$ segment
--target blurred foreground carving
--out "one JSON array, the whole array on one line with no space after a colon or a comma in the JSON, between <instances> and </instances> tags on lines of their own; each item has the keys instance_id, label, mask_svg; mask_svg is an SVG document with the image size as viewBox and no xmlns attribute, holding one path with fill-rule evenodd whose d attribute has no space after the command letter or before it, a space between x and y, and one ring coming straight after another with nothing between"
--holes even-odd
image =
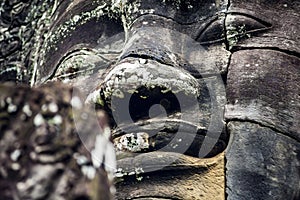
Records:
<instances>
[{"instance_id":1,"label":"blurred foreground carving","mask_svg":"<svg viewBox=\"0 0 300 200\"><path fill-rule=\"evenodd\" d=\"M94 123L96 121L88 118L93 116L91 111L83 107L79 97L75 96L72 97L72 88L57 84L46 85L38 88L30 88L26 86L17 86L13 84L3 84L0 87L0 189L0 199L51 199L55 200L66 199L78 200L81 199L111 199L112 197L109 191L113 190L103 165L96 168L90 153L87 149L95 148L95 134L101 136L99 130L99 125ZM75 126L80 127L81 136L87 136L84 145L78 136ZM76 126L73 118L77 112L86 119L81 124L80 120L76 120ZM100 158L106 155L99 155ZM100 122L105 120L100 118ZM103 141L108 141L103 138Z\"/></svg>"}]
</instances>

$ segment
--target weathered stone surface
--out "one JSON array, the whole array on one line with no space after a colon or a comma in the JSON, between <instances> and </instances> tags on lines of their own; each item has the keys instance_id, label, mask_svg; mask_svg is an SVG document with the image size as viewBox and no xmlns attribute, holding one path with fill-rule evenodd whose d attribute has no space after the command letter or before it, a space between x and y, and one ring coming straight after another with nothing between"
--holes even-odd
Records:
<instances>
[{"instance_id":1,"label":"weathered stone surface","mask_svg":"<svg viewBox=\"0 0 300 200\"><path fill-rule=\"evenodd\" d=\"M245 37L246 39L237 43L236 47L249 48L268 48L286 50L299 55L300 49L300 37L299 39L300 31L300 24L299 20L300 14L300 1L288 0L264 1L232 0L231 0L226 21L227 30L229 30L229 25L234 27L238 24L245 29L250 28L246 31L253 31L251 32L246 32L251 35ZM255 22L253 27L249 27L249 21Z\"/></svg>"},{"instance_id":2,"label":"weathered stone surface","mask_svg":"<svg viewBox=\"0 0 300 200\"><path fill-rule=\"evenodd\" d=\"M0 189L0 199L51 199L55 200L72 199L109 199L112 197L110 193L111 186L104 168L96 166L94 159L89 150L97 148L97 141L95 137L103 137L103 142L107 141L99 129L99 125L95 121L91 120L93 116L90 111L82 107L82 103L78 96L73 96L72 88L59 84L46 85L41 87L32 89L27 86L17 86L13 84L1 84L0 89ZM77 115L84 116L85 120L79 120ZM102 155L97 155L105 157L105 150ZM100 122L105 118L99 118ZM85 143L82 142L84 138ZM107 148L103 146L100 148Z\"/></svg>"},{"instance_id":3,"label":"weathered stone surface","mask_svg":"<svg viewBox=\"0 0 300 200\"><path fill-rule=\"evenodd\" d=\"M231 140L228 148L226 151L226 186L227 200L249 200L288 199L295 200L300 198L300 175L299 171L300 163L300 146L299 142L289 137L283 135L269 128L263 127L254 123L234 121L228 124L228 129L231 135Z\"/></svg>"},{"instance_id":4,"label":"weathered stone surface","mask_svg":"<svg viewBox=\"0 0 300 200\"><path fill-rule=\"evenodd\" d=\"M65 59L73 55L80 54L82 50L85 50L95 57L98 57L97 61L93 67L92 71L104 69L116 60L117 55L119 54L122 48L122 44L124 39L124 34L119 34L123 32L123 27L121 21L118 19L113 18L109 16L109 11L110 7L101 5L101 3L93 4L92 1L88 2L84 1L80 1L75 4L77 5L63 3L62 5L59 5L57 13L52 17L53 23L47 35L47 39L42 45L41 54L44 56L39 56L39 65L44 67L37 70L37 79L38 83L43 83L52 76L53 76L56 70ZM111 49L111 45L119 41L118 48ZM120 35L120 37L112 37L118 34ZM67 6L67 10L62 9ZM88 62L92 62L91 58ZM84 60L81 64L85 64Z\"/></svg>"},{"instance_id":5,"label":"weathered stone surface","mask_svg":"<svg viewBox=\"0 0 300 200\"><path fill-rule=\"evenodd\" d=\"M221 200L225 198L225 185L224 154L220 154L214 158L206 159L201 159L185 156L184 155L159 152L156 152L151 154L138 156L134 159L125 159L119 161L118 165L122 167L117 175L119 175L119 182L116 183L117 191L117 199L133 199L137 198L146 199L182 199L193 200L212 199ZM157 160L159 159L161 166L166 166L162 169L148 173L146 171L153 166L153 169L159 168ZM168 159L174 159L177 158L175 162L168 166L164 162L169 163Z\"/></svg>"},{"instance_id":6,"label":"weathered stone surface","mask_svg":"<svg viewBox=\"0 0 300 200\"><path fill-rule=\"evenodd\" d=\"M233 53L227 79L227 94L228 104L226 108L225 116L227 120L235 119L244 120L251 120L273 128L300 141L300 125L299 121L300 117L300 70L299 68L300 62L299 58L278 51L254 49L240 51Z\"/></svg>"},{"instance_id":7,"label":"weathered stone surface","mask_svg":"<svg viewBox=\"0 0 300 200\"><path fill-rule=\"evenodd\" d=\"M220 71L227 86L228 102L225 115L227 121L241 121L239 125L230 125L229 129L232 134L232 143L227 155L228 199L296 198L300 195L293 186L277 180L290 180L293 185L299 176L298 155L281 155L287 151L299 153L296 139L299 143L299 20L299 1L287 0L276 0L272 1L220 0L201 1L193 0L159 0L155 1L143 0L114 1L108 0L83 0L31 1L5 0L0 3L0 81L13 81L42 84L47 81L62 81L81 88L86 95L102 83L116 63L123 59L133 59L143 64L159 62L156 66L180 68L194 76L202 89L204 82L219 91L219 85L213 80ZM202 160L186 156L196 156L199 149L199 141L204 138L204 131L197 138L186 153L179 161L178 166L161 172L146 173L142 178L133 167L139 160L131 162L129 158L120 159L119 163L128 168L126 173L136 173L125 177L125 181L117 183L118 189L125 192L118 193L119 198L132 198L136 195L143 199L156 199L161 198L159 191L171 198L191 199L218 198L225 194L222 187L223 175L223 155L218 155L226 145L216 146L212 155L222 159L213 164L215 158ZM51 113L40 113L35 121L30 111L42 112L41 104L45 103L43 93L60 99L65 95L55 97L57 92L44 88L30 90L32 95L28 95L21 87L15 86L5 90L4 95L15 91L13 99L6 99L2 104L6 107L0 114L0 136L10 139L18 131L35 134L67 132L74 126L67 116L62 123L68 125L61 127L54 124L60 122L61 118ZM28 171L46 172L43 174L37 173L36 183L45 182L45 173L52 177L59 176L69 170L60 160L71 162L71 151L75 150L71 142L59 137L66 147L50 150L48 146L44 147L42 138L42 144L32 148L30 141L23 142L33 150L41 153L35 156L39 163L32 163L32 158L24 156L29 161L21 160L23 165L37 164ZM207 90L201 97L200 113L195 109L189 117L201 116L200 127L204 130L208 127L211 114ZM173 137L173 131L157 134L156 151ZM151 162L153 157L145 154L144 170L154 163L169 162L175 152L171 152L158 161ZM196 169L192 167L191 171L179 169L181 164L210 162ZM34 187L33 193L42 196L53 189L42 184L41 188ZM220 106L224 105L224 95L210 96L212 102ZM31 128L34 121L39 124L45 118L50 120L46 127ZM274 156L263 145L273 148L272 139L276 139L281 147L274 148ZM86 183L80 178L75 194L81 194ZM260 165L261 159L260 154L251 154L259 149L269 166ZM20 168L15 162L3 163L4 168ZM19 151L11 150L11 158L6 155L5 159L16 159ZM135 120L144 115L145 109L135 111ZM187 133L183 146L187 146L193 137ZM221 116L218 121L223 123L223 109L219 109L217 116ZM54 192L55 199L60 198L62 187ZM29 111L25 101L34 102L33 109ZM83 123L80 128L94 128ZM13 190L6 187L4 194ZM257 132L262 133L263 137L256 137ZM169 77L160 82L167 84ZM229 67L228 80L226 80L227 67ZM58 184L57 188L66 183L63 181ZM19 195L29 195L26 190ZM82 176L79 169L75 176ZM48 157L48 151L56 151ZM3 144L5 148L13 142ZM1 177L6 172L1 169ZM63 109L68 110L67 102ZM50 103L52 110L57 108ZM259 185L257 179L263 180ZM216 192L208 188L216 188ZM153 195L145 198L145 194ZM222 134L226 140L227 134ZM248 141L253 141L252 147ZM193 182L201 183L196 186ZM56 85L52 87L63 88ZM255 123L249 125L248 121ZM25 113L20 113L23 108ZM250 167L242 163L248 163ZM28 123L24 124L23 119Z\"/></svg>"},{"instance_id":8,"label":"weathered stone surface","mask_svg":"<svg viewBox=\"0 0 300 200\"><path fill-rule=\"evenodd\" d=\"M49 17L53 11L54 7L56 1L48 0L42 2L37 0L29 1L25 1L17 0L13 1L9 0L2 0L0 4L1 9L0 14L0 68L0 82L9 81L29 83L32 73L31 75L32 70L36 64L37 49L40 47L40 42L44 39L43 35L49 24Z\"/></svg>"},{"instance_id":9,"label":"weathered stone surface","mask_svg":"<svg viewBox=\"0 0 300 200\"><path fill-rule=\"evenodd\" d=\"M187 32L185 34L197 33L196 29L200 28L200 32L204 28L203 24L208 25L212 17L214 20L216 16L215 15L225 11L228 4L227 0L216 1L214 0L201 1L189 0L185 1L179 0L173 1L165 0L167 1L153 0L155 1L145 0L141 1L135 0L130 0L126 5L119 4L126 18L125 21L128 27L135 23L137 18L141 17L144 15L151 15L164 18L168 20L174 27L174 22L179 25L183 25L187 29L179 31Z\"/></svg>"},{"instance_id":10,"label":"weathered stone surface","mask_svg":"<svg viewBox=\"0 0 300 200\"><path fill-rule=\"evenodd\" d=\"M299 75L299 19L299 1L256 1L232 0L228 8L225 23L228 49L233 53L229 65L227 77L227 104L225 108L225 120L229 123L228 128L230 139L226 153L226 190L228 199L299 199L299 132L300 128L299 121L300 108L299 87L300 80Z\"/></svg>"}]
</instances>

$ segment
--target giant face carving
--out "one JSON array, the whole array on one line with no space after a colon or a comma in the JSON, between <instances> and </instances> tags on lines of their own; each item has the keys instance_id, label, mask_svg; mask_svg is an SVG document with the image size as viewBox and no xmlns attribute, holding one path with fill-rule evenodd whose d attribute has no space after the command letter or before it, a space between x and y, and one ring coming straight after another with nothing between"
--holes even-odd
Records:
<instances>
[{"instance_id":1,"label":"giant face carving","mask_svg":"<svg viewBox=\"0 0 300 200\"><path fill-rule=\"evenodd\" d=\"M111 1L62 1L54 5L49 15L50 23L44 40L37 48L39 54L33 61L34 66L32 82L38 85L50 81L61 81L80 88L86 96L87 102L98 108L106 110L111 119L112 136L117 153L118 167L116 185L118 199L295 199L299 198L299 148L299 118L300 102L299 91L300 87L299 66L299 16L300 6L298 1L258 1L252 2L241 0L219 1L175 1L149 0Z\"/></svg>"}]
</instances>

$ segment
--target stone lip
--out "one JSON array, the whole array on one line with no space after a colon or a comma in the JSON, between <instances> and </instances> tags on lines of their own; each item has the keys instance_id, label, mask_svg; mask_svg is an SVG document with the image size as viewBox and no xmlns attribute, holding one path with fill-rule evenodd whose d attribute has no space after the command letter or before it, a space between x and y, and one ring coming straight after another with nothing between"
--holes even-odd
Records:
<instances>
[{"instance_id":1,"label":"stone lip","mask_svg":"<svg viewBox=\"0 0 300 200\"><path fill-rule=\"evenodd\" d=\"M178 124L182 124L182 129L186 132L191 132L193 131L201 135L200 131L205 129L207 128L198 125L198 126L190 122L179 119L173 118L155 118L151 119L139 121L133 124L122 124L118 126L119 127L115 129L112 134L113 138L119 137L120 136L129 132L134 132L143 131L148 132L148 131L152 132L156 130L150 130L153 129L165 129L169 131L170 132L174 132L179 129L178 128Z\"/></svg>"},{"instance_id":2,"label":"stone lip","mask_svg":"<svg viewBox=\"0 0 300 200\"><path fill-rule=\"evenodd\" d=\"M102 88L106 100L115 96L118 97L121 95L116 90L129 93L133 93L140 87L152 88L153 87L160 87L165 88L165 90L171 91L175 94L183 92L187 95L195 96L199 96L199 84L195 78L184 70L160 63L154 60L146 59L127 58L121 62L116 65L112 70L107 73L103 82L100 87Z\"/></svg>"},{"instance_id":3,"label":"stone lip","mask_svg":"<svg viewBox=\"0 0 300 200\"><path fill-rule=\"evenodd\" d=\"M149 155L155 154L157 152L169 153L173 155L178 155L193 157L198 159L202 158L199 153L202 145L207 146L205 139L210 137L205 127L198 126L190 122L184 121L180 119L165 119L157 118L138 122L134 124L121 125L114 129L112 135L117 154L117 159L121 160L124 159L135 159L139 160L144 153L145 158ZM223 151L227 147L228 135L224 132L217 138L210 138L217 142L211 146L211 149L205 158L209 158L217 155ZM153 161L151 163L161 167L162 165L167 166L175 162L177 158L173 158L170 154L170 160L163 164L161 163L160 158L152 157Z\"/></svg>"},{"instance_id":4,"label":"stone lip","mask_svg":"<svg viewBox=\"0 0 300 200\"><path fill-rule=\"evenodd\" d=\"M163 172L161 171L183 170L200 169L207 170L211 167L215 165L221 157L222 153L212 158L197 158L189 156L174 152L169 152L155 151L157 152L143 153L136 155L138 156L132 157L124 158L117 161L118 170L117 173L117 177L121 175L125 176L129 176L142 174L146 174L151 172L158 171Z\"/></svg>"}]
</instances>

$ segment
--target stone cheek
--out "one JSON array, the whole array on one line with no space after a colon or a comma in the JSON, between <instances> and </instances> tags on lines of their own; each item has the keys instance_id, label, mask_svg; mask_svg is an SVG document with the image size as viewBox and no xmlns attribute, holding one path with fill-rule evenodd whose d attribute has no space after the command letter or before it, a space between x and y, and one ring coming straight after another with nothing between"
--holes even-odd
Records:
<instances>
[{"instance_id":1,"label":"stone cheek","mask_svg":"<svg viewBox=\"0 0 300 200\"><path fill-rule=\"evenodd\" d=\"M298 199L299 195L299 168L300 164L299 159L300 147L299 142L269 128L259 125L255 123L234 121L229 123L228 128L232 138L230 145L226 152L226 156L227 160L226 165L226 171L227 187L226 191L229 200L242 199Z\"/></svg>"},{"instance_id":2,"label":"stone cheek","mask_svg":"<svg viewBox=\"0 0 300 200\"><path fill-rule=\"evenodd\" d=\"M244 120L250 120L275 129L282 133L298 140L300 139L299 118L300 118L299 111L300 109L299 94L300 89L299 84L300 83L299 58L280 52L272 50L253 49L249 50L239 51L233 54L227 80L227 92L228 104L226 107L225 117L229 120L233 119Z\"/></svg>"}]
</instances>

